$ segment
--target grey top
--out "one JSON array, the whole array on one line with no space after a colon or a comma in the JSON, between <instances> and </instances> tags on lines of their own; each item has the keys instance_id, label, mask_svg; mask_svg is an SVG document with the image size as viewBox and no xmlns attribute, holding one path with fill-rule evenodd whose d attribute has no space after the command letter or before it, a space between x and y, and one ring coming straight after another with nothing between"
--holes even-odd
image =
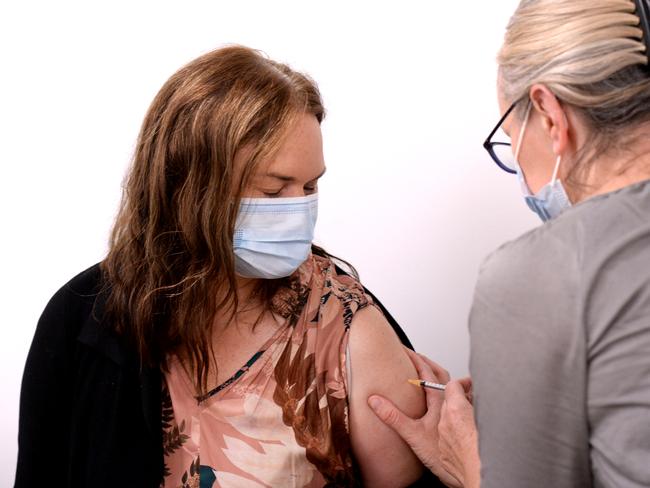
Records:
<instances>
[{"instance_id":1,"label":"grey top","mask_svg":"<svg viewBox=\"0 0 650 488\"><path fill-rule=\"evenodd\" d=\"M650 180L606 195L594 197L564 212L561 216L497 250L483 263L470 317L471 362L482 469L482 488L650 487Z\"/></svg>"}]
</instances>

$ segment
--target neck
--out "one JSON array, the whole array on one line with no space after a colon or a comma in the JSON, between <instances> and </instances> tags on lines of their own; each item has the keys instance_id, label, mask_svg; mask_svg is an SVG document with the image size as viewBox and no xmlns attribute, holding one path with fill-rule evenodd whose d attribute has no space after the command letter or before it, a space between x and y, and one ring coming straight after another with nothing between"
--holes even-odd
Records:
<instances>
[{"instance_id":1,"label":"neck","mask_svg":"<svg viewBox=\"0 0 650 488\"><path fill-rule=\"evenodd\" d=\"M592 167L584 181L584 188L573 203L578 203L591 197L616 191L631 185L650 179L650 141L645 137L640 137L636 140L643 141L624 151L612 157L601 157L594 161Z\"/></svg>"},{"instance_id":2,"label":"neck","mask_svg":"<svg viewBox=\"0 0 650 488\"><path fill-rule=\"evenodd\" d=\"M236 276L236 294L241 305L247 302L252 298L255 291L259 283L258 279L251 278L247 278Z\"/></svg>"},{"instance_id":3,"label":"neck","mask_svg":"<svg viewBox=\"0 0 650 488\"><path fill-rule=\"evenodd\" d=\"M256 299L255 294L259 280L236 276L235 285L235 292L238 302L237 309L233 311L230 307L218 311L215 317L215 324L221 324L216 328L221 329L228 326L232 322L236 322L253 312L259 313L260 305L259 301ZM217 300L218 302L225 298L227 294L225 287L228 285L222 285L217 294Z\"/></svg>"}]
</instances>

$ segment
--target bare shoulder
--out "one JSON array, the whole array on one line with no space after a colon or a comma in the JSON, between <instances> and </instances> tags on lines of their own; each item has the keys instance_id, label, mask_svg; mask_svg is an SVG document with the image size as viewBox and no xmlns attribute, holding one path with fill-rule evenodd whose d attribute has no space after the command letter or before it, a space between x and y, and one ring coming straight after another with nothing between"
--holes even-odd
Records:
<instances>
[{"instance_id":1,"label":"bare shoulder","mask_svg":"<svg viewBox=\"0 0 650 488\"><path fill-rule=\"evenodd\" d=\"M405 352L402 344L394 331L380 310L373 306L368 306L355 314L350 331L350 349L355 365L360 369L354 371L354 377L362 378L368 375L379 376L386 382L407 382L400 375L405 372L415 372L411 362ZM418 388L409 388L406 390L418 392Z\"/></svg>"},{"instance_id":2,"label":"bare shoulder","mask_svg":"<svg viewBox=\"0 0 650 488\"><path fill-rule=\"evenodd\" d=\"M352 444L355 456L359 463L365 484L369 486L407 486L417 480L422 472L422 466L405 443L390 429L381 422L367 405L367 399L370 395L379 394L388 398L407 414L413 417L419 417L425 413L425 399L422 390L409 384L407 380L415 377L416 372L399 339L381 312L375 306L368 306L357 312L351 324L349 342L350 368L350 424ZM387 464L386 459L392 460Z\"/></svg>"}]
</instances>

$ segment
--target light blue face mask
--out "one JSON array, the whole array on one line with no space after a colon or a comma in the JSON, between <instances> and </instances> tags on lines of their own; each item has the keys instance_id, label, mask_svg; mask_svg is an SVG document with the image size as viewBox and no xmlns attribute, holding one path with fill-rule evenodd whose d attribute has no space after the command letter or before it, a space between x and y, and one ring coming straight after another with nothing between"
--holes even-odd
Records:
<instances>
[{"instance_id":1,"label":"light blue face mask","mask_svg":"<svg viewBox=\"0 0 650 488\"><path fill-rule=\"evenodd\" d=\"M561 156L558 156L551 181L544 186L535 194L532 193L526 182L525 177L518 162L524 134L526 129L532 104L529 101L524 121L519 137L515 157L515 167L525 200L529 208L539 216L541 220L545 222L556 217L572 205L564 188L561 182L557 177L558 172L561 162Z\"/></svg>"},{"instance_id":2,"label":"light blue face mask","mask_svg":"<svg viewBox=\"0 0 650 488\"><path fill-rule=\"evenodd\" d=\"M242 198L236 223L234 237L235 269L238 275L248 278L275 279L291 276L309 256L313 239L318 210L318 194L305 197L289 198Z\"/></svg>"}]
</instances>

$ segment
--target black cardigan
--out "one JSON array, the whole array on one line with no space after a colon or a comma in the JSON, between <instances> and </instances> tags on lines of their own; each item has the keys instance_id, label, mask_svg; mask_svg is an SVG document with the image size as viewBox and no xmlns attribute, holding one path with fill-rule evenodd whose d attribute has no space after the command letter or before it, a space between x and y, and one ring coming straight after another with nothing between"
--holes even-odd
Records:
<instances>
[{"instance_id":1,"label":"black cardigan","mask_svg":"<svg viewBox=\"0 0 650 488\"><path fill-rule=\"evenodd\" d=\"M122 345L108 327L102 326L101 272L98 264L74 277L52 297L39 320L24 371L20 402L19 447L15 488L47 486L101 488L158 488L162 479L163 467L161 400L162 377L159 368L141 369L137 356ZM413 348L402 330L378 301L405 346ZM444 486L428 472L418 486Z\"/></svg>"}]
</instances>

